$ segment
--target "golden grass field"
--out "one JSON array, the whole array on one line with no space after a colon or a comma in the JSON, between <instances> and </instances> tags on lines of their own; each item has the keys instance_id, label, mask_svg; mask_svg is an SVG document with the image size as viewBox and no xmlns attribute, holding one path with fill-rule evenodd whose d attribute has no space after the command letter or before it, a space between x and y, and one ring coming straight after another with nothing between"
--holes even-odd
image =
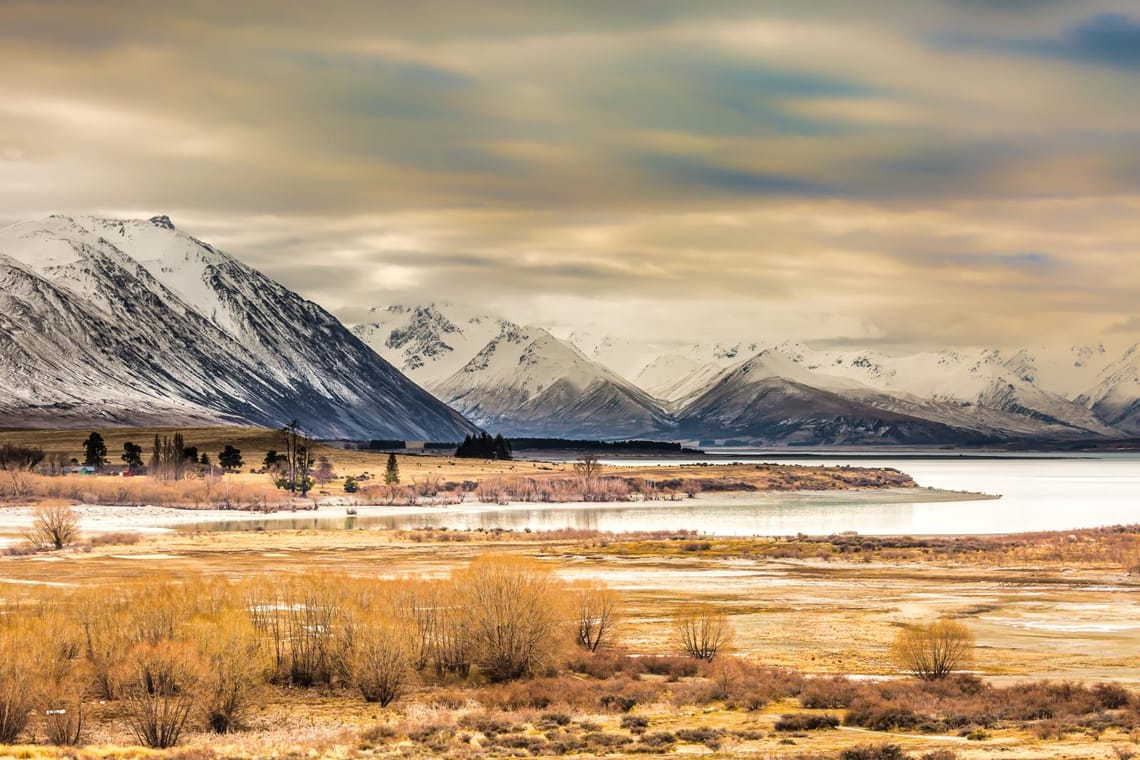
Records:
<instances>
[{"instance_id":1,"label":"golden grass field","mask_svg":"<svg viewBox=\"0 0 1140 760\"><path fill-rule=\"evenodd\" d=\"M217 737L193 725L174 750L137 749L115 702L91 701L84 749L47 747L35 715L28 743L0 750L12 757L163 757L182 758L325 757L686 756L786 758L888 757L885 743L914 758L1125 758L1140 749L1140 625L1137 612L1140 536L1134 528L998 537L902 539L860 537L745 539L565 532L548 534L364 530L171 533L65 551L0 557L0 600L26 606L41 595L112 595L138 579L245 581L269 576L281 585L317 570L349 586L375 580L444 579L486 553L533 558L563 583L601 582L619 595L624 610L614 650L640 657L677 654L671 619L685 606L704 602L727 614L735 630L732 653L693 673L606 677L567 672L502 686L425 674L403 698L383 709L342 685L263 688L242 730ZM889 654L899 630L944 616L964 622L977 640L973 668L987 689L1017 689L1041 679L1072 684L1048 716L1005 718L953 727L933 720L945 709L937 690L917 690ZM909 708L935 722L930 726L874 730L853 726L782 731L776 728L783 714L846 716L848 708L805 708L805 686L787 687L788 678L821 685L832 676L888 679L883 687L907 694ZM494 463L402 455L401 478L480 479L525 474L570 474L566 464L521 461ZM278 446L267 431L189 431L186 442L211 452L229 442L247 452ZM644 477L758 477L783 488L785 470L644 467ZM1129 705L1077 715L1064 706L1105 682L1133 691ZM328 450L338 472L382 472L385 455ZM86 433L37 434L36 444L75 452ZM637 700L628 712L601 705L600 697L619 692ZM105 434L109 450L141 436L134 431ZM770 688L775 697L749 705L749 688ZM865 744L881 754L850 754ZM806 467L803 478L831 477Z\"/></svg>"}]
</instances>

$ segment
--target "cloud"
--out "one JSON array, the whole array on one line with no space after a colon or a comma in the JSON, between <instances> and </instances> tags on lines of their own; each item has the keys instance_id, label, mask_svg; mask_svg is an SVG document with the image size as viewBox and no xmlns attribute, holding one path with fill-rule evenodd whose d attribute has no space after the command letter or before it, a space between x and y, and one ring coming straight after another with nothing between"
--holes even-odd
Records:
<instances>
[{"instance_id":1,"label":"cloud","mask_svg":"<svg viewBox=\"0 0 1140 760\"><path fill-rule=\"evenodd\" d=\"M1140 315L1134 314L1123 320L1112 324L1107 328L1107 332L1119 334L1140 334Z\"/></svg>"},{"instance_id":2,"label":"cloud","mask_svg":"<svg viewBox=\"0 0 1140 760\"><path fill-rule=\"evenodd\" d=\"M60 212L173 216L180 227L229 251L349 319L369 306L425 299L497 304L509 316L567 328L603 316L621 330L715 336L719 330L924 344L999 343L1094 333L1131 311L1140 278L1133 261L1140 246L1140 89L1135 87L1138 21L1127 3L999 2L701 2L624 3L499 0L476 4L343 2L327 8L297 1L150 3L139 0L18 2L0 4L0 210L9 219Z\"/></svg>"},{"instance_id":3,"label":"cloud","mask_svg":"<svg viewBox=\"0 0 1140 760\"><path fill-rule=\"evenodd\" d=\"M1123 13L1103 13L1081 19L1048 36L995 36L991 34L971 32L963 33L953 32L936 34L935 38L939 43L952 48L988 50L1102 66L1127 72L1140 70L1140 19Z\"/></svg>"},{"instance_id":4,"label":"cloud","mask_svg":"<svg viewBox=\"0 0 1140 760\"><path fill-rule=\"evenodd\" d=\"M1121 14L1111 13L1094 16L1067 30L1059 39L1031 42L1025 48L1030 51L1061 58L1098 64L1128 71L1140 71L1140 20Z\"/></svg>"},{"instance_id":5,"label":"cloud","mask_svg":"<svg viewBox=\"0 0 1140 760\"><path fill-rule=\"evenodd\" d=\"M823 196L835 194L830 189L805 179L777 174L718 165L684 157L650 154L640 158L636 163L660 180L676 186L695 188L698 193L712 193L742 196L777 196L786 197Z\"/></svg>"}]
</instances>

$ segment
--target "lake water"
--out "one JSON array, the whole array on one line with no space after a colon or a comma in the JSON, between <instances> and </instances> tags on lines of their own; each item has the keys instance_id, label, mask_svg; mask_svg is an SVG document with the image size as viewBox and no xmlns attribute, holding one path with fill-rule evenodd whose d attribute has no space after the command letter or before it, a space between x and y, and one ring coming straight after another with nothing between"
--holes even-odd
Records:
<instances>
[{"instance_id":1,"label":"lake water","mask_svg":"<svg viewBox=\"0 0 1140 760\"><path fill-rule=\"evenodd\" d=\"M1140 522L1140 455L959 457L856 455L848 454L797 459L771 457L741 452L735 461L772 461L813 465L894 467L912 475L920 485L941 491L916 490L749 494L704 494L695 499L672 502L493 506L474 503L371 515L364 508L356 518L284 519L191 525L197 529L239 530L246 529L418 528L536 530L576 529L614 531L694 530L707 535L822 535L851 531L866 535L943 535L1002 533L1071 529ZM944 491L971 491L1002 496L998 499L964 498ZM647 459L602 461L614 470L626 464L647 465ZM678 460L660 460L662 465L676 465Z\"/></svg>"}]
</instances>

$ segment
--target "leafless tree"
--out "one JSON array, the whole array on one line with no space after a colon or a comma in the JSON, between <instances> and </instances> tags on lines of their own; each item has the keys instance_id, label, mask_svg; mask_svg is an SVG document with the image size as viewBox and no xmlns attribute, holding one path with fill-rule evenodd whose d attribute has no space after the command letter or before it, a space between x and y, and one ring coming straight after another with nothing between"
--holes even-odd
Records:
<instances>
[{"instance_id":1,"label":"leafless tree","mask_svg":"<svg viewBox=\"0 0 1140 760\"><path fill-rule=\"evenodd\" d=\"M575 474L580 478L586 481L590 481L594 480L601 474L602 468L598 455L593 453L586 453L579 457L573 466Z\"/></svg>"},{"instance_id":2,"label":"leafless tree","mask_svg":"<svg viewBox=\"0 0 1140 760\"><path fill-rule=\"evenodd\" d=\"M896 661L904 670L921 679L931 681L941 679L969 664L972 658L974 643L974 637L965 625L946 617L932 623L905 629L898 634L893 645L892 652Z\"/></svg>"},{"instance_id":3,"label":"leafless tree","mask_svg":"<svg viewBox=\"0 0 1140 760\"><path fill-rule=\"evenodd\" d=\"M355 645L355 655L353 659L353 680L366 701L377 703L384 708L402 695L409 682L412 670L412 657L409 643L410 631L401 630L393 624L377 620L366 621L358 633Z\"/></svg>"},{"instance_id":4,"label":"leafless tree","mask_svg":"<svg viewBox=\"0 0 1140 760\"><path fill-rule=\"evenodd\" d=\"M183 642L165 640L154 644L140 644L130 654L123 666L122 682L124 686L123 710L128 723L139 742L147 747L163 749L175 746L191 714L199 702L203 670L202 664L192 646Z\"/></svg>"},{"instance_id":5,"label":"leafless tree","mask_svg":"<svg viewBox=\"0 0 1140 760\"><path fill-rule=\"evenodd\" d=\"M547 663L559 645L559 619L556 590L549 570L534 560L515 557L488 555L474 561L466 571L454 577L461 600L464 622L472 643L473 660L491 681L509 680L531 674Z\"/></svg>"},{"instance_id":6,"label":"leafless tree","mask_svg":"<svg viewBox=\"0 0 1140 760\"><path fill-rule=\"evenodd\" d=\"M32 526L27 535L28 540L37 547L59 550L72 544L79 535L80 515L71 506L61 505L39 507L36 511Z\"/></svg>"},{"instance_id":7,"label":"leafless tree","mask_svg":"<svg viewBox=\"0 0 1140 760\"><path fill-rule=\"evenodd\" d=\"M588 651L594 652L609 642L613 636L619 613L619 600L616 593L602 584L592 583L573 588L571 592L574 605L576 642L578 646Z\"/></svg>"},{"instance_id":8,"label":"leafless tree","mask_svg":"<svg viewBox=\"0 0 1140 760\"><path fill-rule=\"evenodd\" d=\"M680 650L689 657L711 661L731 644L734 633L731 622L725 614L712 605L703 604L683 608L674 616L674 630Z\"/></svg>"},{"instance_id":9,"label":"leafless tree","mask_svg":"<svg viewBox=\"0 0 1140 760\"><path fill-rule=\"evenodd\" d=\"M184 477L186 464L184 440L181 433L174 433L172 437L155 435L152 454L147 472L157 480L180 480Z\"/></svg>"}]
</instances>

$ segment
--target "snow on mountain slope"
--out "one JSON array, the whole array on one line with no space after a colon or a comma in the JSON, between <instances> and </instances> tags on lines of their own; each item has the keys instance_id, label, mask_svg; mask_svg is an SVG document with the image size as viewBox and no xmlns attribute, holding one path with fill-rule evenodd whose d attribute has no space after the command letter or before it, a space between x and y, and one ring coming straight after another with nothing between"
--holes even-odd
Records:
<instances>
[{"instance_id":1,"label":"snow on mountain slope","mask_svg":"<svg viewBox=\"0 0 1140 760\"><path fill-rule=\"evenodd\" d=\"M452 304L431 304L424 306L393 305L383 309L372 307L368 322L353 327L353 333L383 357L421 385L428 386L445 380L466 364L509 323L496 317L474 313Z\"/></svg>"},{"instance_id":2,"label":"snow on mountain slope","mask_svg":"<svg viewBox=\"0 0 1140 760\"><path fill-rule=\"evenodd\" d=\"M634 383L648 392L656 398L666 402L674 402L704 387L718 374L722 371L723 367L715 363L702 363L696 359L680 354L666 354L659 357L641 369L634 378Z\"/></svg>"},{"instance_id":3,"label":"snow on mountain slope","mask_svg":"<svg viewBox=\"0 0 1140 760\"><path fill-rule=\"evenodd\" d=\"M1140 344L1135 344L1128 349L1121 358L1107 366L1099 375L1097 384L1080 399L1091 406L1100 418L1129 435L1140 435Z\"/></svg>"},{"instance_id":4,"label":"snow on mountain slope","mask_svg":"<svg viewBox=\"0 0 1140 760\"><path fill-rule=\"evenodd\" d=\"M372 437L456 440L476 428L394 370L324 310L222 252L174 229L169 219L127 220L54 216L42 221L20 223L0 230L0 308L5 316L1 323L0 383L11 392L0 404L6 424L67 425L226 422L276 426L295 418L314 434L325 437Z\"/></svg>"},{"instance_id":5,"label":"snow on mountain slope","mask_svg":"<svg viewBox=\"0 0 1140 760\"><path fill-rule=\"evenodd\" d=\"M1018 352L1011 357L998 350L923 352L899 356L870 351L814 351L798 344L786 343L776 348L817 375L853 380L879 392L903 399L971 407L1021 416L1036 421L1028 425L1013 419L1000 423L996 419L984 424L1013 424L1010 433L1029 434L1042 426L1055 426L1048 433L1064 433L1066 428L1072 428L1072 433L1111 434L1110 430L1083 406L1062 395L1045 390L1035 384L1034 364L1026 351ZM824 380L812 384L829 387Z\"/></svg>"},{"instance_id":6,"label":"snow on mountain slope","mask_svg":"<svg viewBox=\"0 0 1140 760\"><path fill-rule=\"evenodd\" d=\"M703 391L688 399L676 416L682 435L703 440L820 445L921 444L976 443L987 440L986 435L875 405L870 400L885 400L853 381L832 377L827 382L834 390L810 384L818 382L816 376L777 351L766 350L727 369Z\"/></svg>"},{"instance_id":7,"label":"snow on mountain slope","mask_svg":"<svg viewBox=\"0 0 1140 760\"><path fill-rule=\"evenodd\" d=\"M667 348L658 344L645 343L604 335L596 335L588 332L579 331L570 333L566 341L589 358L629 381L633 381L644 367L658 358Z\"/></svg>"},{"instance_id":8,"label":"snow on mountain slope","mask_svg":"<svg viewBox=\"0 0 1140 760\"><path fill-rule=\"evenodd\" d=\"M778 439L821 444L861 442L919 443L941 441L948 443L1032 437L1086 437L1113 433L1085 407L1041 390L1001 369L1000 357L986 356L984 361L965 360L958 354L913 355L897 359L867 352L853 354L816 352L796 344L782 344L725 370L705 388L677 402L680 429L696 437L714 438L758 436L758 440L775 443Z\"/></svg>"},{"instance_id":9,"label":"snow on mountain slope","mask_svg":"<svg viewBox=\"0 0 1140 760\"><path fill-rule=\"evenodd\" d=\"M432 391L483 427L515 436L548 436L618 438L656 435L671 428L671 420L653 398L612 371L589 359L579 349L538 328L522 328L509 323L467 364L445 381L432 386Z\"/></svg>"}]
</instances>

